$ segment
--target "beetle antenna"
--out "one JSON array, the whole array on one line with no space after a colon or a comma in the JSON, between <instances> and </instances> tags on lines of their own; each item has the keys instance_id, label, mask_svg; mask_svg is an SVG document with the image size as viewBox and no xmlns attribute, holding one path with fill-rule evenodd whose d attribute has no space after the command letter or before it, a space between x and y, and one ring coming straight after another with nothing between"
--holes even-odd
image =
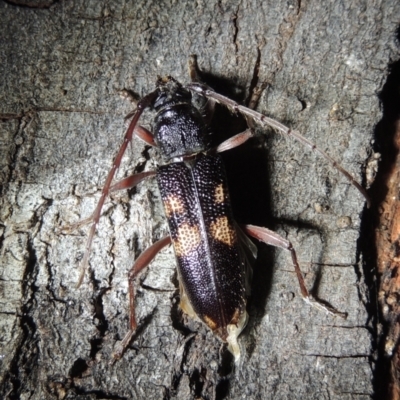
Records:
<instances>
[{"instance_id":1,"label":"beetle antenna","mask_svg":"<svg viewBox=\"0 0 400 400\"><path fill-rule=\"evenodd\" d=\"M326 153L309 140L302 135L297 130L292 130L279 122L260 113L241 105L227 97L217 93L205 86L195 83L187 84L187 88L199 94L212 99L219 103L224 105L234 112L238 112L246 116L251 118L263 126L269 126L276 129L278 132L288 136L292 136L296 140L301 143L312 151L317 153L324 158L335 168L350 181L351 184L356 187L366 200L368 209L370 207L371 201L366 191L356 180L350 173L345 170L342 166Z\"/></svg>"},{"instance_id":2,"label":"beetle antenna","mask_svg":"<svg viewBox=\"0 0 400 400\"><path fill-rule=\"evenodd\" d=\"M151 105L158 93L157 89L141 99L137 105L137 108L132 120L130 123L125 135L124 140L117 155L114 160L113 165L108 175L102 190L102 193L95 210L90 218L93 222L91 227L86 245L84 256L81 265L81 269L77 287L79 288L83 281L86 270L88 265L90 253L95 232L96 232L96 228L100 218L102 208L106 198L109 193L111 184L116 172L120 165L123 156L129 143L132 141L134 131L140 117L144 110Z\"/></svg>"}]
</instances>

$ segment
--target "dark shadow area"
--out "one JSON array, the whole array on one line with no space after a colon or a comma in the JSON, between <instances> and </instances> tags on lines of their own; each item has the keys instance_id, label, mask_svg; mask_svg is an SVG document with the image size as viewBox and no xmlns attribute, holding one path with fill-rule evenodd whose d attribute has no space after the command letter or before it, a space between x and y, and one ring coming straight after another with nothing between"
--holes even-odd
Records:
<instances>
[{"instance_id":1,"label":"dark shadow area","mask_svg":"<svg viewBox=\"0 0 400 400\"><path fill-rule=\"evenodd\" d=\"M59 1L57 0L4 0L7 4L18 7L22 8L37 9L48 9L56 3Z\"/></svg>"},{"instance_id":2,"label":"dark shadow area","mask_svg":"<svg viewBox=\"0 0 400 400\"><path fill-rule=\"evenodd\" d=\"M228 379L221 379L217 385L215 393L215 398L220 400L227 399L229 394L229 383Z\"/></svg>"},{"instance_id":3,"label":"dark shadow area","mask_svg":"<svg viewBox=\"0 0 400 400\"><path fill-rule=\"evenodd\" d=\"M106 317L104 313L103 300L103 295L110 289L106 288L101 288L92 299L94 307L95 312L94 317L94 321L98 321L96 325L99 333L99 337L97 337L90 339L91 350L89 355L91 359L95 359L97 353L101 350L103 339L106 334L108 330L108 322Z\"/></svg>"},{"instance_id":4,"label":"dark shadow area","mask_svg":"<svg viewBox=\"0 0 400 400\"><path fill-rule=\"evenodd\" d=\"M270 209L271 190L269 185L268 152L264 144L266 139L262 136L251 139L242 145L230 150L221 153L225 165L233 211L236 221L240 224L252 224L265 227L274 230L274 226ZM272 283L274 259L274 249L261 243L256 243L258 250L257 260L253 266L253 276L251 284L251 295L247 307L250 319L248 325L248 329L252 329L259 324L265 314L266 306ZM246 120L240 115L233 114L225 107L217 105L211 127L216 141L216 145L233 136L244 131L248 128ZM201 78L217 92L230 98L240 104L244 104L246 95L245 90L240 88L236 82L213 76L206 75Z\"/></svg>"},{"instance_id":5,"label":"dark shadow area","mask_svg":"<svg viewBox=\"0 0 400 400\"><path fill-rule=\"evenodd\" d=\"M31 314L36 302L35 295L38 291L38 287L36 284L36 278L39 270L39 266L36 252L31 239L28 242L28 255L26 267L24 271L23 279L21 280L22 284L23 298L27 299L21 308L21 313L19 317L19 324L22 334L16 349L8 371L6 372L4 377L0 377L1 389L3 393L8 393L8 398L12 400L19 399L24 389L24 383L29 375L37 374L37 369L40 351L37 337L38 329L36 322Z\"/></svg>"},{"instance_id":6,"label":"dark shadow area","mask_svg":"<svg viewBox=\"0 0 400 400\"><path fill-rule=\"evenodd\" d=\"M88 366L85 360L81 358L78 358L74 363L70 370L68 374L72 379L75 378L81 378L83 373L88 369Z\"/></svg>"},{"instance_id":7,"label":"dark shadow area","mask_svg":"<svg viewBox=\"0 0 400 400\"><path fill-rule=\"evenodd\" d=\"M389 66L390 73L379 97L382 105L383 115L375 130L375 136L374 151L381 153L381 159L376 177L369 191L372 202L372 208L365 211L362 221L361 230L358 247L364 257L364 274L370 297L370 301L367 305L373 328L372 334L376 341L374 345L378 352L377 359L371 359L371 364L375 363L374 374L374 399L386 399L389 395L390 371L390 359L384 354L384 347L389 325L383 318L382 312L378 307L377 301L380 284L377 261L378 252L376 240L375 231L380 225L380 206L385 200L388 190L386 181L395 161L397 150L394 145L394 138L396 131L396 124L400 118L400 60ZM383 333L379 333L379 325L383 323ZM397 32L397 40L400 41L400 27Z\"/></svg>"}]
</instances>

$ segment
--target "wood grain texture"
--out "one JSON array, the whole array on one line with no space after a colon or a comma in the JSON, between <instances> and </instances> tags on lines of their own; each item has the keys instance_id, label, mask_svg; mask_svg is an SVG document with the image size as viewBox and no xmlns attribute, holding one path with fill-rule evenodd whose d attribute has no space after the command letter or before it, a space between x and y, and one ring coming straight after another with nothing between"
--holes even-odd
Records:
<instances>
[{"instance_id":1,"label":"wood grain texture","mask_svg":"<svg viewBox=\"0 0 400 400\"><path fill-rule=\"evenodd\" d=\"M375 365L377 333L374 300L367 285L358 241L364 202L356 190L327 165L299 145L272 132L225 155L236 217L240 222L267 226L293 241L308 286L320 297L350 316L344 321L324 314L303 303L288 253L259 247L260 258L254 269L249 325L241 336L242 364L235 369L218 340L202 325L186 319L179 312L174 257L170 248L159 255L137 285L138 333L121 361L112 366L108 364L115 342L123 337L128 327L127 272L137 255L168 231L155 181L149 180L127 193L116 193L106 204L93 247L89 271L81 288L75 289L88 228L66 233L62 228L90 215L125 131L124 118L134 107L119 95L127 88L142 96L153 89L157 75L169 74L186 83L188 55L196 54L209 82L219 91L244 102L256 84L267 84L257 109L301 131L361 180L370 152L374 128L381 117L378 95L388 75L388 64L398 57L395 38L400 8L398 1L319 2L237 1L57 1L47 9L33 9L0 2L1 71L0 92L1 133L0 148L1 206L0 313L1 397L9 399L197 399L370 399L377 387ZM153 169L162 161L155 150L135 141L118 175ZM230 135L233 129L215 123L221 135ZM143 124L151 122L151 114L144 115Z\"/></svg>"}]
</instances>

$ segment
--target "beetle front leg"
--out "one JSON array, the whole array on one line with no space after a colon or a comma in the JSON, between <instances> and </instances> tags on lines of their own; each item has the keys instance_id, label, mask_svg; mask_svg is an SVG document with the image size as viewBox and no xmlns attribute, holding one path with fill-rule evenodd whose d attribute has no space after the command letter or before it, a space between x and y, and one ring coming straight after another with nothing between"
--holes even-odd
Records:
<instances>
[{"instance_id":1,"label":"beetle front leg","mask_svg":"<svg viewBox=\"0 0 400 400\"><path fill-rule=\"evenodd\" d=\"M312 297L306 287L302 273L298 262L296 253L290 241L289 241L278 234L266 228L250 225L242 225L243 230L249 235L267 244L290 251L293 263L300 287L301 293L304 300L314 306L334 315L337 315L343 318L347 318L347 313L340 312L328 304L323 303Z\"/></svg>"},{"instance_id":2,"label":"beetle front leg","mask_svg":"<svg viewBox=\"0 0 400 400\"><path fill-rule=\"evenodd\" d=\"M92 224L87 241L84 255L83 260L81 264L81 270L77 285L78 288L82 283L89 259L90 252L92 243L96 229L98 223L100 218L102 208L106 197L110 192L120 190L132 188L138 184L143 180L148 177L155 175L157 173L154 171L149 171L147 172L139 173L128 177L116 183L110 187L110 183L103 189L101 197L95 210L91 216L78 222L71 227L75 228L89 223L93 223Z\"/></svg>"},{"instance_id":3,"label":"beetle front leg","mask_svg":"<svg viewBox=\"0 0 400 400\"><path fill-rule=\"evenodd\" d=\"M248 127L245 131L238 134L226 140L216 147L216 152L219 153L232 149L241 145L254 136L255 129L256 127L254 121L250 118L246 116L246 119ZM248 107L253 110L255 109L258 103L262 93L266 86L266 83L256 86L253 90L249 100Z\"/></svg>"},{"instance_id":4,"label":"beetle front leg","mask_svg":"<svg viewBox=\"0 0 400 400\"><path fill-rule=\"evenodd\" d=\"M150 131L145 128L141 126L139 126L135 128L134 133L135 135L144 141L148 144L152 146L156 146L153 135Z\"/></svg>"},{"instance_id":5,"label":"beetle front leg","mask_svg":"<svg viewBox=\"0 0 400 400\"><path fill-rule=\"evenodd\" d=\"M226 140L216 147L216 152L219 153L232 149L241 145L254 136L252 129L249 128L243 132L240 133Z\"/></svg>"},{"instance_id":6,"label":"beetle front leg","mask_svg":"<svg viewBox=\"0 0 400 400\"><path fill-rule=\"evenodd\" d=\"M120 181L117 182L110 187L109 192L112 192L120 190L124 190L132 188L136 186L143 180L149 177L154 176L156 175L156 171L147 171L149 172L144 172L132 175L125 178Z\"/></svg>"},{"instance_id":7,"label":"beetle front leg","mask_svg":"<svg viewBox=\"0 0 400 400\"><path fill-rule=\"evenodd\" d=\"M241 145L254 136L254 132L255 126L254 121L246 116L247 124L249 128L246 130L226 140L216 147L215 152L220 153L232 149ZM188 63L189 75L192 82L200 85L204 89L212 90L209 86L203 83L201 79L201 72L199 68L196 55L190 55ZM218 102L209 96L203 111L206 124L210 123L215 110L215 105ZM266 86L266 84L262 84L255 87L250 97L248 107L251 109L255 109L262 93Z\"/></svg>"},{"instance_id":8,"label":"beetle front leg","mask_svg":"<svg viewBox=\"0 0 400 400\"><path fill-rule=\"evenodd\" d=\"M126 348L129 344L137 327L135 311L134 279L154 258L164 247L171 243L171 237L168 236L156 242L142 253L135 262L128 274L129 288L130 317L130 329L116 349L113 354L111 363L113 363L121 358Z\"/></svg>"},{"instance_id":9,"label":"beetle front leg","mask_svg":"<svg viewBox=\"0 0 400 400\"><path fill-rule=\"evenodd\" d=\"M188 65L189 75L192 83L198 83L209 88L201 79L201 72L198 64L196 55L189 55ZM216 102L212 99L207 99L201 108L202 108L202 112L206 126L210 124L214 114Z\"/></svg>"},{"instance_id":10,"label":"beetle front leg","mask_svg":"<svg viewBox=\"0 0 400 400\"><path fill-rule=\"evenodd\" d=\"M129 189L137 186L140 182L149 177L156 175L156 171L147 171L149 172L144 172L132 175L119 181L114 184L109 188L109 192L113 192L115 191ZM94 220L94 213L88 217L77 222L62 228L62 230L68 232L93 222Z\"/></svg>"}]
</instances>

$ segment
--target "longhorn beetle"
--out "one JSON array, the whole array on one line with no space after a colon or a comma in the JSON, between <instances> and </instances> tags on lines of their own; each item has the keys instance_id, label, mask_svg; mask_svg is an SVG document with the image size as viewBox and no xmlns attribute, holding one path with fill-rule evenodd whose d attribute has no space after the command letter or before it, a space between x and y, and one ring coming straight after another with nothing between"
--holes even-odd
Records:
<instances>
[{"instance_id":1,"label":"longhorn beetle","mask_svg":"<svg viewBox=\"0 0 400 400\"><path fill-rule=\"evenodd\" d=\"M192 56L189 62L189 69L192 83L184 86L170 76L158 78L155 90L142 98L139 102L116 158L105 182L100 199L92 216L83 222L92 222L82 262L78 288L81 284L88 264L91 246L104 202L110 192L134 187L146 177L156 176L169 226L170 235L156 242L140 255L129 272L130 329L113 354L113 360L119 359L128 345L137 327L134 300L134 279L152 260L161 249L172 242L177 259L181 309L190 316L202 320L228 347L237 362L240 356L240 350L237 339L247 322L246 302L248 297L246 274L248 265L243 246L249 245L241 231L265 243L288 250L291 255L303 299L315 306L342 317L347 315L315 300L307 290L293 246L290 242L269 229L252 225L236 226L232 213L224 168L219 153L237 147L253 136L253 131L249 129L226 140L215 148L210 148L208 124L216 102L224 105L234 112L239 112L245 116L251 128L254 122L265 126L269 126L281 133L292 137L327 160L354 185L369 202L366 192L347 171L328 155L296 131L291 130L280 123L215 92L200 82L196 58ZM150 145L157 146L167 163L158 167L157 171L139 173L128 177L112 185L112 181L127 147L134 134ZM137 124L141 115L147 107L155 111L153 134ZM192 92L206 99L205 109L199 110L192 104Z\"/></svg>"}]
</instances>

